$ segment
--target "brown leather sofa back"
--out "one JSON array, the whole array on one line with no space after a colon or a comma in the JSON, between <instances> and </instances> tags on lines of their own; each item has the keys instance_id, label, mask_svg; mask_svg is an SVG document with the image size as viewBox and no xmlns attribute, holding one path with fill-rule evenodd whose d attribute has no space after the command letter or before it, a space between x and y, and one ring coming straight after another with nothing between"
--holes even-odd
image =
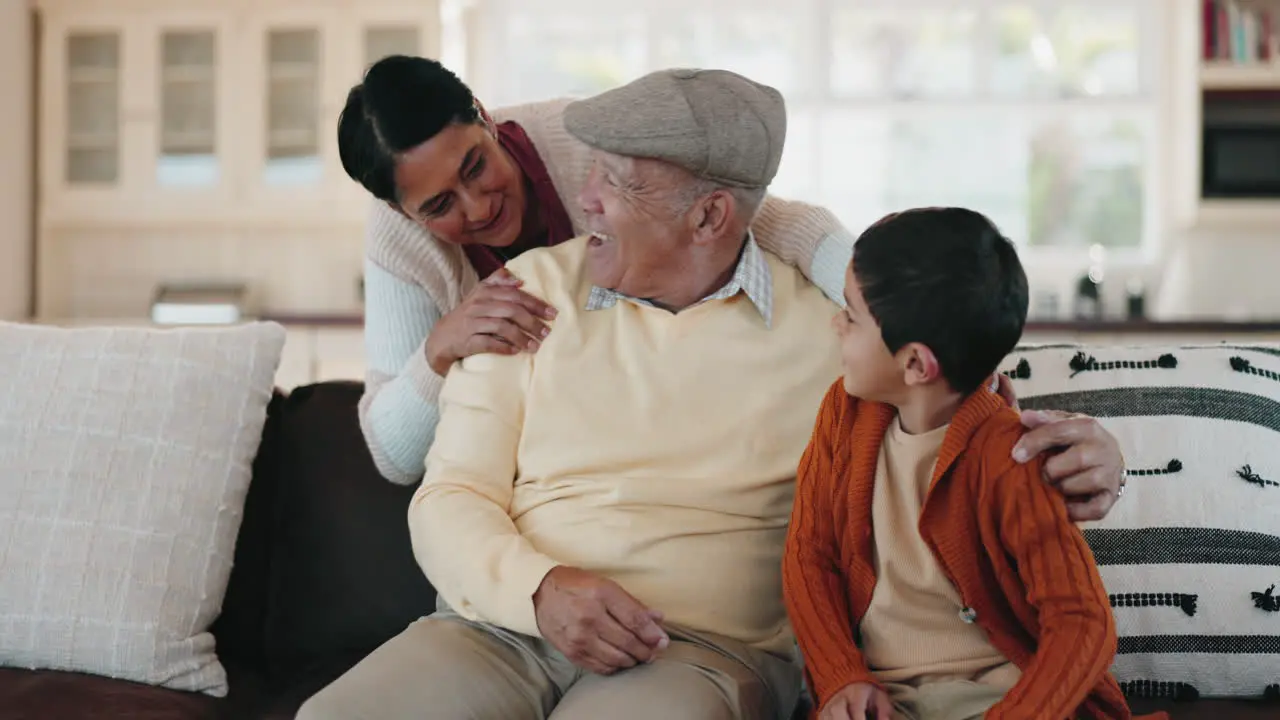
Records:
<instances>
[{"instance_id":1,"label":"brown leather sofa back","mask_svg":"<svg viewBox=\"0 0 1280 720\"><path fill-rule=\"evenodd\" d=\"M414 488L394 485L378 475L361 434L356 414L362 385L356 382L330 382L297 388L286 397L278 396L272 403L246 507L224 610L215 628L220 658L262 672L274 686L291 685L299 679L352 663L434 608L435 592L413 559L405 516Z\"/></svg>"}]
</instances>

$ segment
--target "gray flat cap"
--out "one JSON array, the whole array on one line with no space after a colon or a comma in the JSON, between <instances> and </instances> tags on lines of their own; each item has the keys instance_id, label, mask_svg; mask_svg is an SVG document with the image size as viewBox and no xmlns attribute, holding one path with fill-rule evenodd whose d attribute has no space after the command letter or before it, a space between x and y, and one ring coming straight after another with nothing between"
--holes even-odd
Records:
<instances>
[{"instance_id":1,"label":"gray flat cap","mask_svg":"<svg viewBox=\"0 0 1280 720\"><path fill-rule=\"evenodd\" d=\"M659 159L681 166L696 176L743 188L765 188L776 175L782 154L786 131L786 112L784 100L778 90L725 70L669 69L651 73L625 85L568 105L563 116L566 130L587 145L618 155Z\"/></svg>"}]
</instances>

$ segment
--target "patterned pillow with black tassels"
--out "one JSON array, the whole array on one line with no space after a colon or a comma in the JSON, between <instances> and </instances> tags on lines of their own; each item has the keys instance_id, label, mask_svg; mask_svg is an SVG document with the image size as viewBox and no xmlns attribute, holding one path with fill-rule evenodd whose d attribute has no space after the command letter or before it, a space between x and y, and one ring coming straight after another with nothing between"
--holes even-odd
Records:
<instances>
[{"instance_id":1,"label":"patterned pillow with black tassels","mask_svg":"<svg viewBox=\"0 0 1280 720\"><path fill-rule=\"evenodd\" d=\"M1023 408L1073 411L1095 416L1120 442L1128 468L1127 492L1103 521L1081 524L1109 593L1120 638L1113 672L1130 697L1262 697L1280 694L1280 345L1236 346L1056 346L1019 347L1000 368L1011 378Z\"/></svg>"}]
</instances>

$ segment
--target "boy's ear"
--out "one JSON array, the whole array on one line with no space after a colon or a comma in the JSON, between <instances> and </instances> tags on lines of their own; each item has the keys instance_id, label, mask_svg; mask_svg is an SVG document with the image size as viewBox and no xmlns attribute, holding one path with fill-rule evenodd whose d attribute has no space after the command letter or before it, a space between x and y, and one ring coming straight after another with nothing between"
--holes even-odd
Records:
<instances>
[{"instance_id":1,"label":"boy's ear","mask_svg":"<svg viewBox=\"0 0 1280 720\"><path fill-rule=\"evenodd\" d=\"M905 374L904 380L907 385L925 385L933 382L941 377L940 365L933 351L927 346L921 343L910 343L902 348Z\"/></svg>"}]
</instances>

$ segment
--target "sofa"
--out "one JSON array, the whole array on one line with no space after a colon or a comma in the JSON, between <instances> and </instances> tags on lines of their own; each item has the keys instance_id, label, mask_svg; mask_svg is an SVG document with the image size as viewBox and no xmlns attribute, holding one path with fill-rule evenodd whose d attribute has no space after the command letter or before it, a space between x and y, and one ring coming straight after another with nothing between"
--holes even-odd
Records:
<instances>
[{"instance_id":1,"label":"sofa","mask_svg":"<svg viewBox=\"0 0 1280 720\"><path fill-rule=\"evenodd\" d=\"M292 719L300 703L390 637L434 607L435 593L412 558L404 512L414 488L392 485L379 477L362 441L355 410L363 387L357 382L325 382L275 394L270 403L235 549L234 564L222 611L213 628L219 658L228 670L230 692L220 698L75 673L0 668L0 720L111 720ZM1260 720L1280 717L1280 701L1201 700L1180 702L1167 700L1133 700L1135 710L1167 709L1176 720Z\"/></svg>"}]
</instances>

